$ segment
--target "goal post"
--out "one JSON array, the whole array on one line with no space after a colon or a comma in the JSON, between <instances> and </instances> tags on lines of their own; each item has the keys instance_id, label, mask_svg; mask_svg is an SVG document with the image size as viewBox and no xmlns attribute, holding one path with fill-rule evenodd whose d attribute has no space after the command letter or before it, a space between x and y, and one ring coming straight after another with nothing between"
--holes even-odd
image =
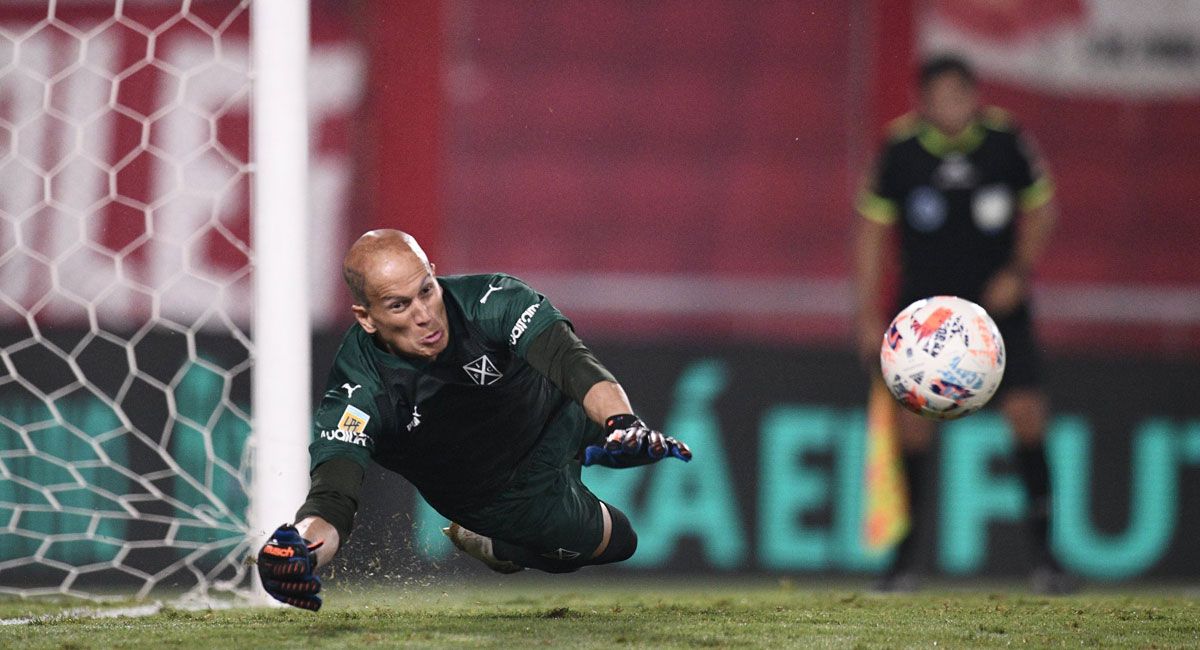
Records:
<instances>
[{"instance_id":1,"label":"goal post","mask_svg":"<svg viewBox=\"0 0 1200 650\"><path fill-rule=\"evenodd\" d=\"M308 221L307 202L308 137L306 80L309 48L309 0L253 0L251 21L254 88L251 136L255 165L252 221L255 262L253 335L255 367L252 394L253 424L252 449L253 459L249 542L251 549L281 522L289 521L301 503L308 484L307 440L309 435L311 370L310 365L311 326L307 264Z\"/></svg>"}]
</instances>

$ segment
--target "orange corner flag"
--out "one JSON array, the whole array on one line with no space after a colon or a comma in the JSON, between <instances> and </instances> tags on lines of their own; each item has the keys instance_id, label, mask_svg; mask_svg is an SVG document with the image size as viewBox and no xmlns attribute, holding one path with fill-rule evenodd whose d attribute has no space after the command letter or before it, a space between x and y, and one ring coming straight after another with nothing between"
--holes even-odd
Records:
<instances>
[{"instance_id":1,"label":"orange corner flag","mask_svg":"<svg viewBox=\"0 0 1200 650\"><path fill-rule=\"evenodd\" d=\"M872 382L868 400L866 424L867 442L865 470L865 515L863 521L864 544L871 552L882 553L899 541L908 530L910 524L907 489L905 484L896 428L896 409L894 400L884 384L878 380Z\"/></svg>"}]
</instances>

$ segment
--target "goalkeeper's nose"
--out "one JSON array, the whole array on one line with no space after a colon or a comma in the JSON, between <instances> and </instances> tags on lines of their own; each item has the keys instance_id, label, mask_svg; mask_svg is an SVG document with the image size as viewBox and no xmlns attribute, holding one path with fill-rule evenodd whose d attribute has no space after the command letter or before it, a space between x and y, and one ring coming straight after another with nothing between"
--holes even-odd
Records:
<instances>
[{"instance_id":1,"label":"goalkeeper's nose","mask_svg":"<svg viewBox=\"0 0 1200 650\"><path fill-rule=\"evenodd\" d=\"M417 300L411 302L413 323L419 327L425 328L430 324L434 317L434 311L431 305L425 300Z\"/></svg>"}]
</instances>

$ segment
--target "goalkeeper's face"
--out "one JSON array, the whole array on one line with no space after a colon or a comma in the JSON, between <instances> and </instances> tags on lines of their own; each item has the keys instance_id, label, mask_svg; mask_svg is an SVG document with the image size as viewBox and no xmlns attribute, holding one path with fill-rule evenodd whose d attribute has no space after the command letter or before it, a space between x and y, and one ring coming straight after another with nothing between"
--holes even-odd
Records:
<instances>
[{"instance_id":1,"label":"goalkeeper's face","mask_svg":"<svg viewBox=\"0 0 1200 650\"><path fill-rule=\"evenodd\" d=\"M434 266L411 254L388 255L378 257L364 270L365 290L369 305L354 305L353 310L361 326L392 354L431 360L446 349L450 335L442 291L434 276Z\"/></svg>"}]
</instances>

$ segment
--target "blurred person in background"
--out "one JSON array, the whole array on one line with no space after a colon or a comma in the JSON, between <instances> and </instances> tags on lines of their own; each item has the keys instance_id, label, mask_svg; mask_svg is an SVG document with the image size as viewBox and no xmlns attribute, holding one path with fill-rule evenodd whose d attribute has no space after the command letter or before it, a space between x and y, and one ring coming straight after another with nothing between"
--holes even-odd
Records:
<instances>
[{"instance_id":1,"label":"blurred person in background","mask_svg":"<svg viewBox=\"0 0 1200 650\"><path fill-rule=\"evenodd\" d=\"M1017 443L1016 468L1030 498L1029 527L1035 551L1032 585L1039 593L1064 593L1074 589L1074 581L1054 558L1050 542L1050 481L1043 440L1048 418L1047 400L1039 380L1040 353L1031 322L1030 277L1049 240L1056 214L1051 181L1027 139L1002 110L981 106L974 72L965 60L953 55L936 55L922 63L918 77L919 109L889 125L889 138L859 194L855 250L856 327L860 357L873 377L879 377L879 348L890 317L912 301L936 295L955 295L981 304L996 321L1006 345L1007 363L1003 383L994 399L1012 429ZM876 585L879 591L911 591L917 589L921 569L916 547L917 530L928 520L926 486L929 476L935 422L897 407L897 425L909 495L911 527L899 543L893 561ZM880 312L884 273L898 276L899 296L886 312ZM886 268L894 232L899 243L899 269Z\"/></svg>"}]
</instances>

